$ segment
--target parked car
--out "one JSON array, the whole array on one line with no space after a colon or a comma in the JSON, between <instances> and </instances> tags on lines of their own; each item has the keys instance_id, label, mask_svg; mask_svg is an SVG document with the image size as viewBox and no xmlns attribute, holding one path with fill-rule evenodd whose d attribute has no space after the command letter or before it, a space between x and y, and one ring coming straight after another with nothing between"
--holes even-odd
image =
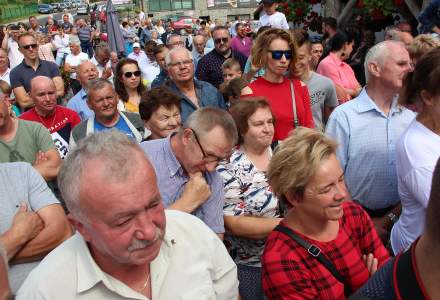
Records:
<instances>
[{"instance_id":1,"label":"parked car","mask_svg":"<svg viewBox=\"0 0 440 300\"><path fill-rule=\"evenodd\" d=\"M88 6L85 4L80 4L77 9L77 15L87 15L88 13Z\"/></svg>"},{"instance_id":2,"label":"parked car","mask_svg":"<svg viewBox=\"0 0 440 300\"><path fill-rule=\"evenodd\" d=\"M59 8L60 3L51 3L52 7L53 7L54 11L60 11L60 6Z\"/></svg>"},{"instance_id":3,"label":"parked car","mask_svg":"<svg viewBox=\"0 0 440 300\"><path fill-rule=\"evenodd\" d=\"M193 20L197 20L196 18L188 17L183 17L178 20L171 23L173 24L171 25L174 30L178 30L192 28L194 24Z\"/></svg>"},{"instance_id":4,"label":"parked car","mask_svg":"<svg viewBox=\"0 0 440 300\"><path fill-rule=\"evenodd\" d=\"M67 4L63 2L61 2L60 4L59 2L59 7L60 11L64 11L64 9L68 9L69 8Z\"/></svg>"},{"instance_id":5,"label":"parked car","mask_svg":"<svg viewBox=\"0 0 440 300\"><path fill-rule=\"evenodd\" d=\"M42 14L49 14L54 12L54 10L52 6L48 4L39 4L38 7L38 12Z\"/></svg>"}]
</instances>

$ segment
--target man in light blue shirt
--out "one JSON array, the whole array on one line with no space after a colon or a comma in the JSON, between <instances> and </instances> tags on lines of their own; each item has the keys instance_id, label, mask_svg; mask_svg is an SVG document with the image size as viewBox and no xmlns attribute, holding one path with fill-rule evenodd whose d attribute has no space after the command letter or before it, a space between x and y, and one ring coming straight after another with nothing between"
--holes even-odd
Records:
<instances>
[{"instance_id":1,"label":"man in light blue shirt","mask_svg":"<svg viewBox=\"0 0 440 300\"><path fill-rule=\"evenodd\" d=\"M388 233L393 221L400 212L400 203L397 186L395 147L397 140L406 129L415 116L413 112L397 104L397 95L402 86L404 77L411 68L409 55L403 44L393 41L386 41L373 46L366 55L365 64L367 85L361 92L358 97L336 108L331 115L326 128L326 134L334 138L340 145L337 151L338 158L344 171L347 187L353 199L359 202L373 218L379 218L375 224L380 226L379 232L383 229L387 232L382 232L382 237Z\"/></svg>"},{"instance_id":2,"label":"man in light blue shirt","mask_svg":"<svg viewBox=\"0 0 440 300\"><path fill-rule=\"evenodd\" d=\"M88 82L94 79L98 78L98 71L95 65L90 61L86 61L78 66L77 74L77 78L83 88L67 103L67 107L75 111L79 114L81 121L84 121L95 115L94 112L90 109L87 103L87 88Z\"/></svg>"},{"instance_id":3,"label":"man in light blue shirt","mask_svg":"<svg viewBox=\"0 0 440 300\"><path fill-rule=\"evenodd\" d=\"M223 213L224 195L223 182L216 170L218 163L222 160L228 159L237 139L237 131L234 121L228 112L217 108L205 107L198 110L191 114L179 132L166 138L141 143L142 148L148 156L155 169L160 193L166 207L190 213L198 217L216 233L222 238L224 231Z\"/></svg>"}]
</instances>

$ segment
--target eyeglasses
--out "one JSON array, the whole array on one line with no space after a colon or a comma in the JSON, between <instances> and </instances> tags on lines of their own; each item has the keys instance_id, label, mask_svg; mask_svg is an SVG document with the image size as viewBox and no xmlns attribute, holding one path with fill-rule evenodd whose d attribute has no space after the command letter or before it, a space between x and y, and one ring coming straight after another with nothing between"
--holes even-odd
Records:
<instances>
[{"instance_id":1,"label":"eyeglasses","mask_svg":"<svg viewBox=\"0 0 440 300\"><path fill-rule=\"evenodd\" d=\"M27 50L31 49L29 48L36 49L38 46L38 44L34 43L36 44L30 44L28 45L22 46L20 47Z\"/></svg>"},{"instance_id":2,"label":"eyeglasses","mask_svg":"<svg viewBox=\"0 0 440 300\"><path fill-rule=\"evenodd\" d=\"M186 66L190 65L193 61L192 59L187 59L189 60L186 60L178 62L169 63L168 66L172 67L179 66L179 67L182 66Z\"/></svg>"},{"instance_id":3,"label":"eyeglasses","mask_svg":"<svg viewBox=\"0 0 440 300\"><path fill-rule=\"evenodd\" d=\"M134 75L135 77L139 77L141 75L141 71L137 70L139 71L129 72L125 72L124 75L126 78L130 78Z\"/></svg>"},{"instance_id":4,"label":"eyeglasses","mask_svg":"<svg viewBox=\"0 0 440 300\"><path fill-rule=\"evenodd\" d=\"M292 59L293 53L292 55L292 50L271 50L267 51L270 52L272 56L272 59L279 60L281 59L283 55L284 55L287 60L290 59Z\"/></svg>"},{"instance_id":5,"label":"eyeglasses","mask_svg":"<svg viewBox=\"0 0 440 300\"><path fill-rule=\"evenodd\" d=\"M207 155L201 144L197 135L194 129L190 128L189 128L192 132L197 143L202 153L203 157L203 161L206 163L212 163L216 162L225 163L229 163L230 161L230 154L226 157L221 158L211 154Z\"/></svg>"},{"instance_id":6,"label":"eyeglasses","mask_svg":"<svg viewBox=\"0 0 440 300\"><path fill-rule=\"evenodd\" d=\"M229 40L229 38L227 37L223 37L225 38L220 38L214 39L214 42L217 44L223 43L227 43Z\"/></svg>"}]
</instances>

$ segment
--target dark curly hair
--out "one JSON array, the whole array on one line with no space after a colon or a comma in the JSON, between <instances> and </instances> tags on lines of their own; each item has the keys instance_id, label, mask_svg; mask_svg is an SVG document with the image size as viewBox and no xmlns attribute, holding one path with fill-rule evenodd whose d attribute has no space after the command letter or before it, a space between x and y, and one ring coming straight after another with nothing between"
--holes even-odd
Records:
<instances>
[{"instance_id":1,"label":"dark curly hair","mask_svg":"<svg viewBox=\"0 0 440 300\"><path fill-rule=\"evenodd\" d=\"M114 78L114 84L115 90L120 98L123 102L128 102L129 98L128 94L125 87L123 83L122 77L123 75L122 70L123 66L130 64L135 64L139 71L140 71L139 65L138 65L137 61L134 60L129 58L126 58L119 61L116 67L116 72ZM140 82L137 88L138 95L139 94L142 98L142 95L146 92L146 88L143 83L142 76L141 74L140 78Z\"/></svg>"}]
</instances>

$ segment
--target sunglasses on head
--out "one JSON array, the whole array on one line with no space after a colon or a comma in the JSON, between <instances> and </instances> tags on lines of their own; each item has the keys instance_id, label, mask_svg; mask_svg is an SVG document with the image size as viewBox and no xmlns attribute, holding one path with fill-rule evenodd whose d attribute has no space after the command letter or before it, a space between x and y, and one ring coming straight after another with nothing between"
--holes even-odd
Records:
<instances>
[{"instance_id":1,"label":"sunglasses on head","mask_svg":"<svg viewBox=\"0 0 440 300\"><path fill-rule=\"evenodd\" d=\"M124 75L126 78L130 78L134 75L135 77L139 77L141 75L141 71L137 70L139 71L131 72L125 72Z\"/></svg>"},{"instance_id":2,"label":"sunglasses on head","mask_svg":"<svg viewBox=\"0 0 440 300\"><path fill-rule=\"evenodd\" d=\"M269 50L272 56L272 59L279 60L281 59L283 55L284 55L286 59L291 59L293 55L292 54L292 50Z\"/></svg>"},{"instance_id":3,"label":"sunglasses on head","mask_svg":"<svg viewBox=\"0 0 440 300\"><path fill-rule=\"evenodd\" d=\"M229 38L225 37L223 38L218 38L213 41L217 44L220 44L221 42L226 43L228 42Z\"/></svg>"},{"instance_id":4,"label":"sunglasses on head","mask_svg":"<svg viewBox=\"0 0 440 300\"><path fill-rule=\"evenodd\" d=\"M30 44L28 45L27 45L20 47L27 50L31 49L29 48L36 49L38 46L38 44Z\"/></svg>"}]
</instances>

